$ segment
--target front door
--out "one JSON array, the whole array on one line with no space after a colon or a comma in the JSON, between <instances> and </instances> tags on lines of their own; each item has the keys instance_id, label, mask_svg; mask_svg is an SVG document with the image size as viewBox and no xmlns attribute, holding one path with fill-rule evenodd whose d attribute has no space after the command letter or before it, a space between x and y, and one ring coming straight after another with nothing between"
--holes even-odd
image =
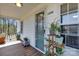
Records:
<instances>
[{"instance_id":1,"label":"front door","mask_svg":"<svg viewBox=\"0 0 79 59\"><path fill-rule=\"evenodd\" d=\"M36 47L41 50L44 51L44 12L39 12L41 13L36 14Z\"/></svg>"}]
</instances>

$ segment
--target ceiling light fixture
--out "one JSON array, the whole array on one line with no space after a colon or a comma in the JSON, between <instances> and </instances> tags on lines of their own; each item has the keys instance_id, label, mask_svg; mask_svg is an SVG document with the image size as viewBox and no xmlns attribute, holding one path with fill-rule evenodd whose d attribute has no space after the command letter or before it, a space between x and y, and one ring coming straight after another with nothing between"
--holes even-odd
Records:
<instances>
[{"instance_id":1,"label":"ceiling light fixture","mask_svg":"<svg viewBox=\"0 0 79 59\"><path fill-rule=\"evenodd\" d=\"M16 6L18 7L22 7L23 5L21 2L21 0L16 0Z\"/></svg>"}]
</instances>

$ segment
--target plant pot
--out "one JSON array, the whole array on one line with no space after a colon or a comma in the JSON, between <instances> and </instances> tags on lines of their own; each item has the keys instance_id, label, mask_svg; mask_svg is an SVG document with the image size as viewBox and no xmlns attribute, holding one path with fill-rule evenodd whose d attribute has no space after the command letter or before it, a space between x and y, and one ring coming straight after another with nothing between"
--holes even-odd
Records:
<instances>
[{"instance_id":1,"label":"plant pot","mask_svg":"<svg viewBox=\"0 0 79 59\"><path fill-rule=\"evenodd\" d=\"M56 35L56 33L54 31L50 30L50 34L52 35Z\"/></svg>"}]
</instances>

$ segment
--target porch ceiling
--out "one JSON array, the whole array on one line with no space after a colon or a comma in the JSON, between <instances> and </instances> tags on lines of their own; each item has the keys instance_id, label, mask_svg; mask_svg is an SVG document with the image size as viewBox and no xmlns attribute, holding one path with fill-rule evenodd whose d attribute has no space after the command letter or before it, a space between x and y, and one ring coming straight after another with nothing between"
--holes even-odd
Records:
<instances>
[{"instance_id":1,"label":"porch ceiling","mask_svg":"<svg viewBox=\"0 0 79 59\"><path fill-rule=\"evenodd\" d=\"M21 16L28 13L28 12L32 11L32 9L36 7L36 6L40 4L38 3L23 3L23 6L21 8L17 7L14 3L0 3L0 15L3 16L7 17L5 16L17 18L21 19Z\"/></svg>"}]
</instances>

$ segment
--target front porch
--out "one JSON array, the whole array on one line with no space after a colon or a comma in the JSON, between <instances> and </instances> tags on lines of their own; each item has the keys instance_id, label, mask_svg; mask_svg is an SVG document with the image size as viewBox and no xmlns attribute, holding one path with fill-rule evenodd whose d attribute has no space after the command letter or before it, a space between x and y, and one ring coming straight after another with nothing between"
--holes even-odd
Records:
<instances>
[{"instance_id":1,"label":"front porch","mask_svg":"<svg viewBox=\"0 0 79 59\"><path fill-rule=\"evenodd\" d=\"M78 14L79 10L78 12L79 7L78 9L79 4L33 4L29 3L31 4L22 4L24 5L23 8L18 8L12 4L1 4L0 6L4 6L0 8L2 8L2 11L1 11L3 16L1 16L0 21L0 34L5 34L5 36L3 35L1 35L5 37L5 44L1 45L0 46L1 47L0 50L0 56L5 56L3 55L9 56L13 56L11 55L16 56L44 56L44 54L46 51L45 43L46 44L48 45L48 41L47 43L46 39L49 39L50 32L50 28L52 23L55 23L56 20L58 24L61 28L62 29L60 33L59 31L59 36L65 37L63 38L65 39L61 41L66 41L64 43L62 42L64 46L63 50L64 50L63 54L60 55L65 56L78 56L79 54L79 50L75 48L79 48L79 25ZM21 34L20 39L28 38L28 39L30 42L30 46L28 47L23 47L21 44L21 42L16 44L15 45L15 41L17 41L17 37L18 33L20 36ZM65 7L69 6L73 7L67 10L69 11L65 10L64 10L64 5L66 10L67 8ZM9 17L13 17L14 18L8 18L6 14L7 14L7 11ZM10 11L10 14L7 10L7 6ZM6 13L4 13L4 7L6 11ZM2 17L5 15L7 17ZM72 47L67 47L67 46L71 46ZM64 16L65 11L66 13ZM61 22L59 25L60 20ZM18 20L19 22L19 23L17 22ZM14 12L12 11L15 10ZM11 43L14 42L13 44ZM74 47L74 48L70 48L73 47ZM62 40L58 40L60 41ZM31 7L28 7L29 6ZM63 8L60 8L61 7ZM9 44L10 43L12 44ZM65 44L67 45L64 45ZM39 52L40 51L42 52Z\"/></svg>"}]
</instances>

